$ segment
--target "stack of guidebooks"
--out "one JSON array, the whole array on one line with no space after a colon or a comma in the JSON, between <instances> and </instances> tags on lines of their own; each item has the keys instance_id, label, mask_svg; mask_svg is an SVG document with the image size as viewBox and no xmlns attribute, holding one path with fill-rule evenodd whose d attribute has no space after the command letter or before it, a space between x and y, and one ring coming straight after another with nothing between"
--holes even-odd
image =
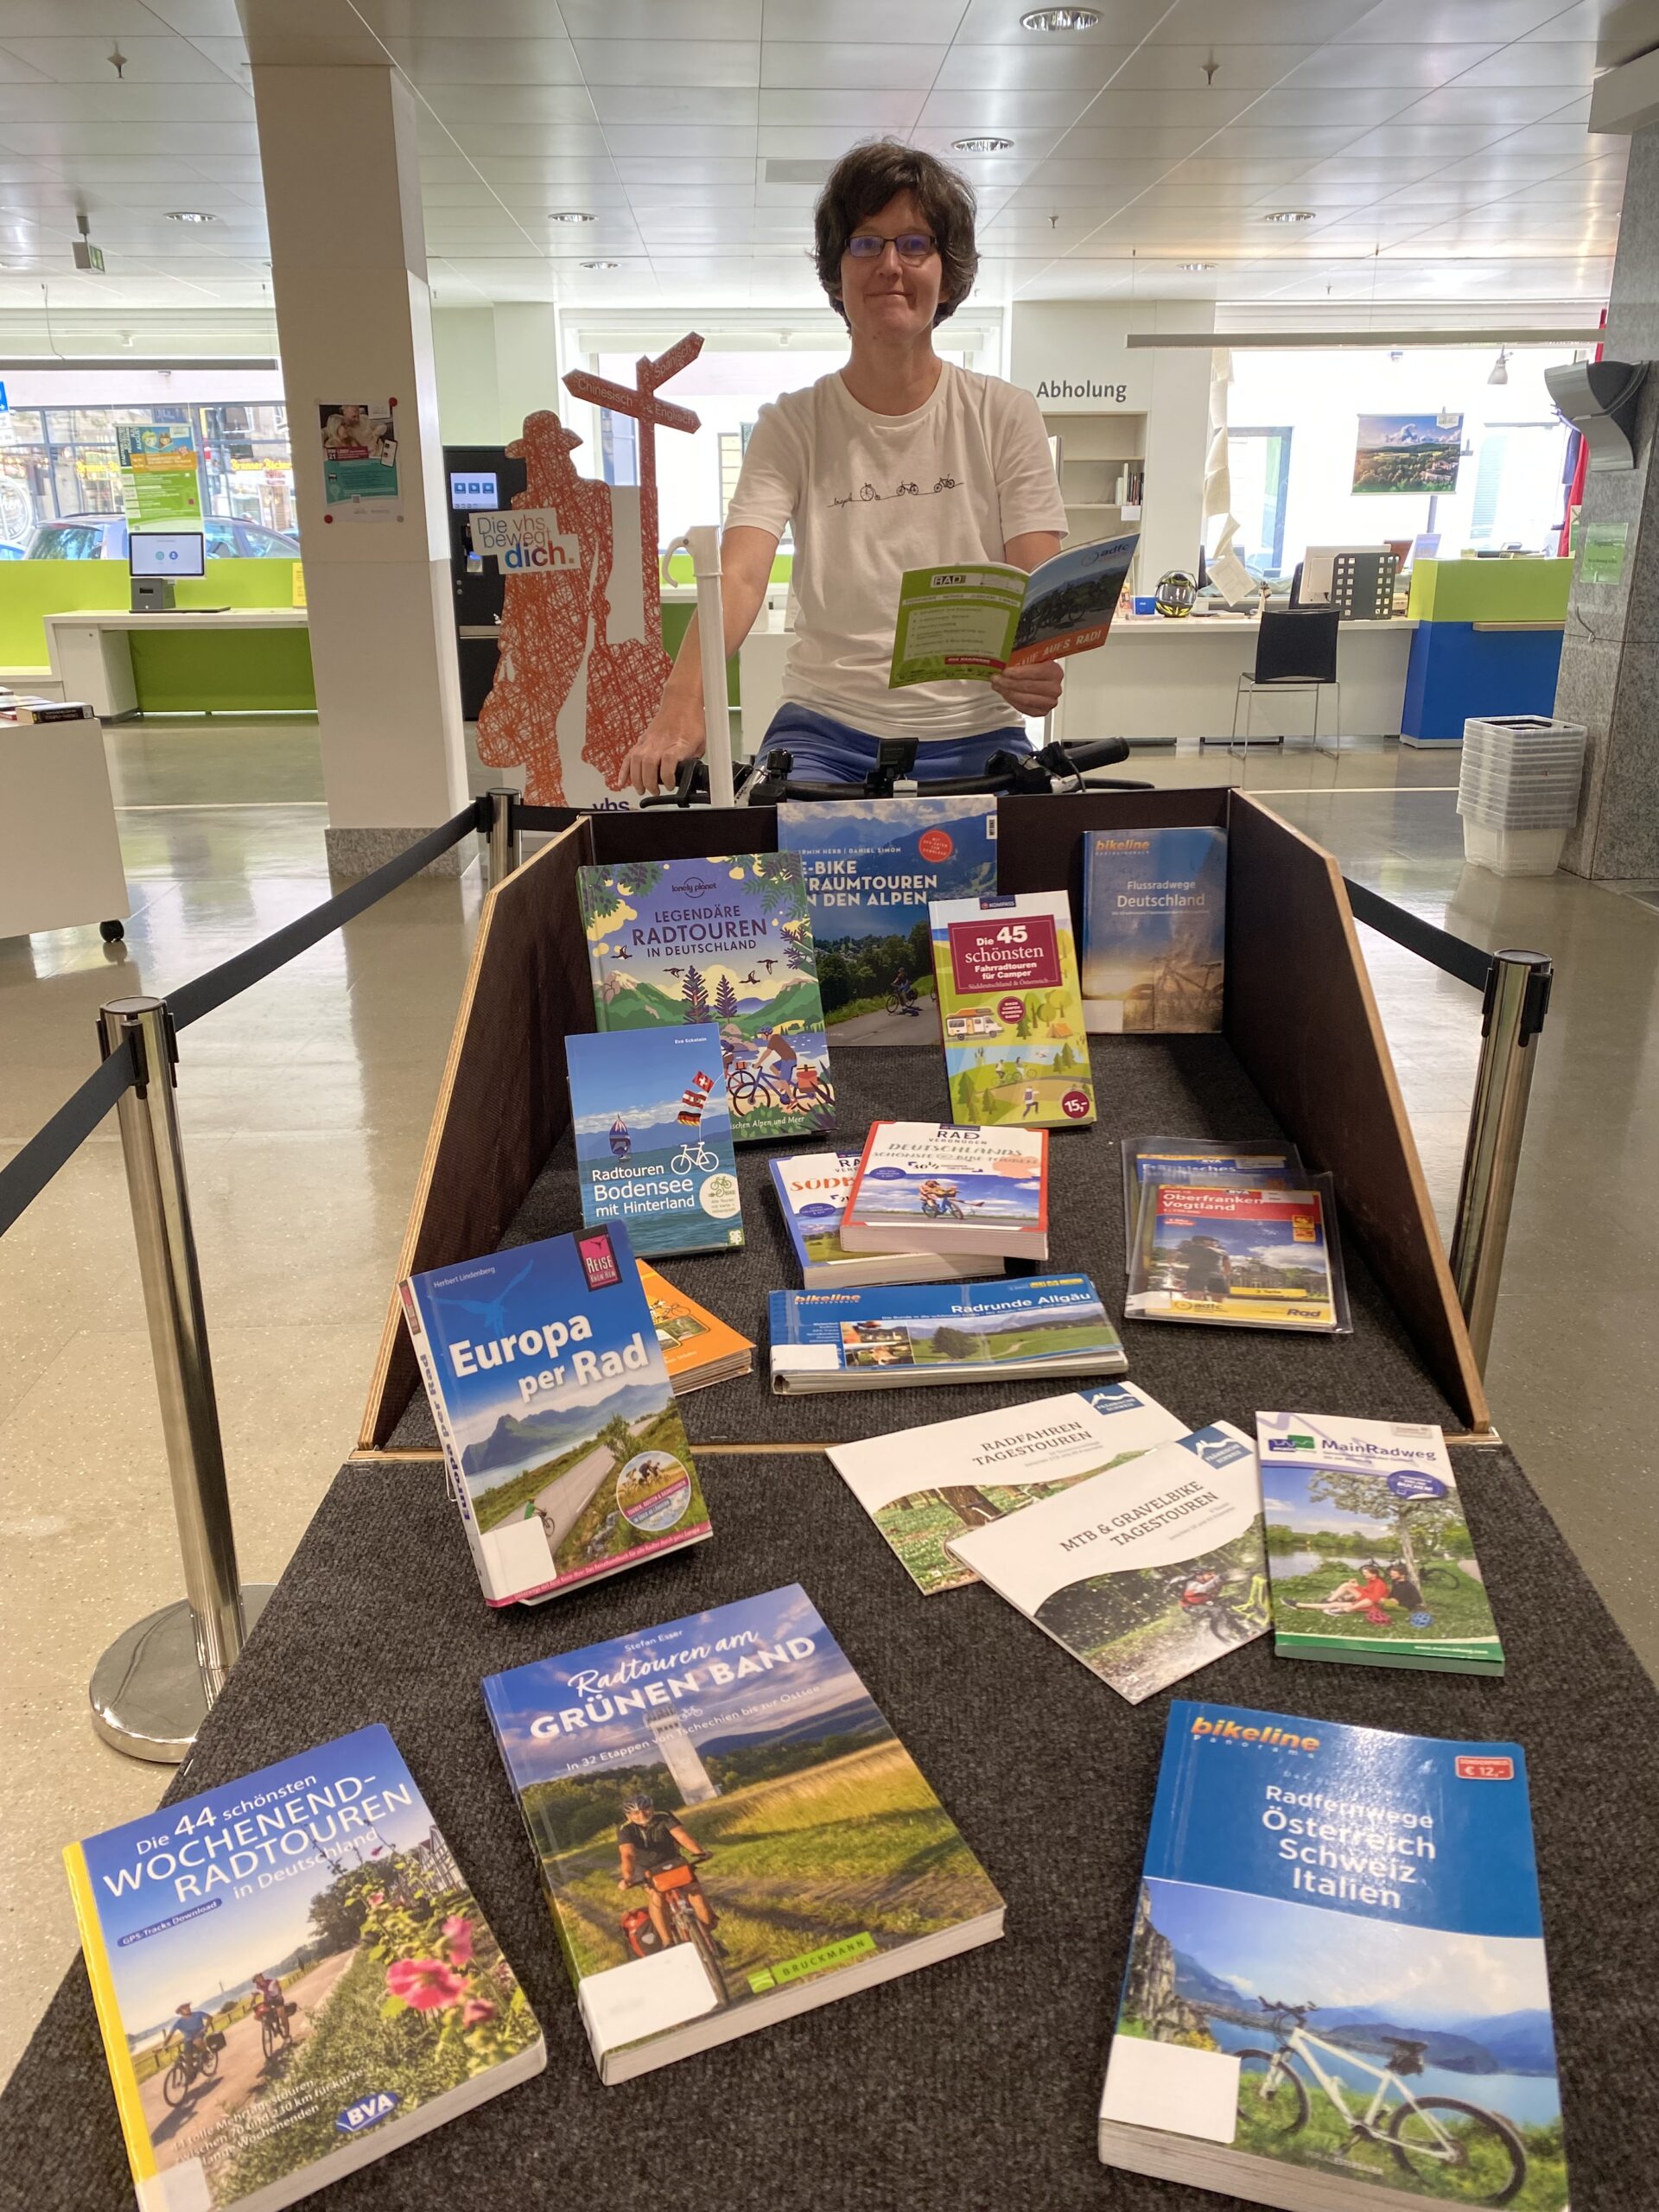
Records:
<instances>
[{"instance_id":1,"label":"stack of guidebooks","mask_svg":"<svg viewBox=\"0 0 1659 2212\"><path fill-rule=\"evenodd\" d=\"M941 1281L993 1274L1001 1270L1003 1263L989 1256L941 1251L849 1251L840 1232L847 1200L861 1166L861 1154L824 1151L776 1156L768 1163L785 1227L806 1290L826 1290L880 1283Z\"/></svg>"},{"instance_id":2,"label":"stack of guidebooks","mask_svg":"<svg viewBox=\"0 0 1659 2212\"><path fill-rule=\"evenodd\" d=\"M941 1253L964 1258L1011 1258L1042 1264L1048 1259L1048 1138L1046 1130L881 1121L872 1124L840 1224L841 1243L849 1252L897 1255Z\"/></svg>"},{"instance_id":3,"label":"stack of guidebooks","mask_svg":"<svg viewBox=\"0 0 1659 2212\"><path fill-rule=\"evenodd\" d=\"M1333 1185L1329 1175L1303 1176L1303 1187L1243 1185L1235 1177L1145 1184L1124 1310L1126 1319L1346 1333L1351 1326L1339 1251Z\"/></svg>"},{"instance_id":4,"label":"stack of guidebooks","mask_svg":"<svg viewBox=\"0 0 1659 2212\"><path fill-rule=\"evenodd\" d=\"M1103 2163L1295 2212L1347 2212L1455 2202L1564 2212L1568 2196L1557 2069L1523 1753L1516 1744L1443 1740L1180 1700L1172 1706L1098 2126Z\"/></svg>"}]
</instances>

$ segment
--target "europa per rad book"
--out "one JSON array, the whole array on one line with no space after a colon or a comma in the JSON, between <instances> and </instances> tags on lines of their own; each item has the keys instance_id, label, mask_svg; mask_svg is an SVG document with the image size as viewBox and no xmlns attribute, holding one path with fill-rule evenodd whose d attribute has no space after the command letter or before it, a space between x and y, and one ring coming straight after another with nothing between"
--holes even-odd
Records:
<instances>
[{"instance_id":1,"label":"europa per rad book","mask_svg":"<svg viewBox=\"0 0 1659 2212\"><path fill-rule=\"evenodd\" d=\"M1185 1433L1184 1423L1131 1382L1118 1382L1013 1408L978 1414L829 1448L826 1453L924 1595L963 1586L979 1580L969 1566L945 1548L955 1538L1056 1494Z\"/></svg>"},{"instance_id":2,"label":"europa per rad book","mask_svg":"<svg viewBox=\"0 0 1659 2212\"><path fill-rule=\"evenodd\" d=\"M540 1601L709 1536L708 1513L626 1230L618 1225L543 1241L415 1276L400 1285L404 1315L448 1464L452 1485L486 1597L492 1605Z\"/></svg>"},{"instance_id":3,"label":"europa per rad book","mask_svg":"<svg viewBox=\"0 0 1659 2212\"><path fill-rule=\"evenodd\" d=\"M1001 1934L1003 1900L802 1588L793 1586L487 1677L485 1699L524 1820L601 2079L618 2082L992 1940Z\"/></svg>"},{"instance_id":4,"label":"europa per rad book","mask_svg":"<svg viewBox=\"0 0 1659 2212\"><path fill-rule=\"evenodd\" d=\"M1385 2212L1406 2204L1515 2206L1517 2212L1564 2212L1568 2200L1560 2094L1523 1753L1518 1745L1415 1737L1211 1703L1173 1702L1100 2115L1099 2153L1105 2163L1297 2212Z\"/></svg>"},{"instance_id":5,"label":"europa per rad book","mask_svg":"<svg viewBox=\"0 0 1659 2212\"><path fill-rule=\"evenodd\" d=\"M1094 1084L1084 1021L1069 901L1065 892L935 903L930 909L934 964L953 1120L963 1124L1084 1125L1096 1119Z\"/></svg>"},{"instance_id":6,"label":"europa per rad book","mask_svg":"<svg viewBox=\"0 0 1659 2212\"><path fill-rule=\"evenodd\" d=\"M781 804L777 810L779 849L801 856L812 922L823 1010L837 1046L938 1043L940 1031L933 988L928 906L933 899L977 897L996 892L997 817L995 800L969 796Z\"/></svg>"},{"instance_id":7,"label":"europa per rad book","mask_svg":"<svg viewBox=\"0 0 1659 2212\"><path fill-rule=\"evenodd\" d=\"M1255 1456L1249 1439L1224 1421L1164 1443L1015 1515L948 1539L948 1550L1130 1703L1139 1702L1268 1630L1269 1616Z\"/></svg>"},{"instance_id":8,"label":"europa per rad book","mask_svg":"<svg viewBox=\"0 0 1659 2212\"><path fill-rule=\"evenodd\" d=\"M1277 1654L1289 1656L1496 1675L1504 1670L1503 1652L1441 1430L1432 1425L1380 1422L1285 1412L1258 1412L1256 1422Z\"/></svg>"},{"instance_id":9,"label":"europa per rad book","mask_svg":"<svg viewBox=\"0 0 1659 2212\"><path fill-rule=\"evenodd\" d=\"M543 2070L547 2060L538 2023L388 1731L376 1725L67 1847L64 1857L140 2212L276 2212Z\"/></svg>"},{"instance_id":10,"label":"europa per rad book","mask_svg":"<svg viewBox=\"0 0 1659 2212\"><path fill-rule=\"evenodd\" d=\"M624 1221L635 1252L657 1255L725 1249L744 1243L720 1035L711 1023L696 1027L569 1036L565 1044L583 1219L590 1228Z\"/></svg>"},{"instance_id":11,"label":"europa per rad book","mask_svg":"<svg viewBox=\"0 0 1659 2212\"><path fill-rule=\"evenodd\" d=\"M814 940L800 859L782 851L580 868L579 893L600 1031L716 1026L721 1038L733 1135L736 1142L814 1135L832 1126L834 1109Z\"/></svg>"},{"instance_id":12,"label":"europa per rad book","mask_svg":"<svg viewBox=\"0 0 1659 2212\"><path fill-rule=\"evenodd\" d=\"M876 1283L946 1281L994 1274L1004 1263L980 1255L925 1252L854 1253L844 1247L840 1232L847 1199L861 1165L861 1154L821 1151L774 1156L767 1162L786 1231L805 1289L823 1290Z\"/></svg>"},{"instance_id":13,"label":"europa per rad book","mask_svg":"<svg viewBox=\"0 0 1659 2212\"><path fill-rule=\"evenodd\" d=\"M1219 827L1171 827L1090 832L1084 839L1082 976L1084 1020L1090 1031L1109 1033L1186 1033L1219 1031L1223 1014L1226 906L1226 832Z\"/></svg>"},{"instance_id":14,"label":"europa per rad book","mask_svg":"<svg viewBox=\"0 0 1659 2212\"><path fill-rule=\"evenodd\" d=\"M774 1393L804 1394L848 1389L903 1387L971 1381L1009 1381L1075 1373L1121 1375L1128 1363L1092 1281L1075 1274L946 1286L893 1286L824 1293L773 1292L768 1305L772 1386Z\"/></svg>"}]
</instances>

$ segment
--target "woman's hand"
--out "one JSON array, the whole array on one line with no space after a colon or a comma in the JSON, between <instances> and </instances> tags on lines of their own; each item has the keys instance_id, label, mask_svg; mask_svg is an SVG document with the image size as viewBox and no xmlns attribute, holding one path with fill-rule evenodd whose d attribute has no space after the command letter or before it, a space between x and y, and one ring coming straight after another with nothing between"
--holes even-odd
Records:
<instances>
[{"instance_id":1,"label":"woman's hand","mask_svg":"<svg viewBox=\"0 0 1659 2212\"><path fill-rule=\"evenodd\" d=\"M665 700L625 759L622 772L625 785L645 796L656 792L659 786L671 788L679 763L702 756L705 742L700 710L695 721L683 710Z\"/></svg>"},{"instance_id":2,"label":"woman's hand","mask_svg":"<svg viewBox=\"0 0 1659 2212\"><path fill-rule=\"evenodd\" d=\"M1052 712L1059 702L1064 679L1063 666L1059 660L1034 662L1007 668L990 678L992 687L1017 715L1039 719Z\"/></svg>"}]
</instances>

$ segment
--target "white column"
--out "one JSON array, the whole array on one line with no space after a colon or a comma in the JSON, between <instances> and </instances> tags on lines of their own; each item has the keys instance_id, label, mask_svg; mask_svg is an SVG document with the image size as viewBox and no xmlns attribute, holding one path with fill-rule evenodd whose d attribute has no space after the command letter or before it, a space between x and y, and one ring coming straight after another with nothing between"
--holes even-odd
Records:
<instances>
[{"instance_id":1,"label":"white column","mask_svg":"<svg viewBox=\"0 0 1659 2212\"><path fill-rule=\"evenodd\" d=\"M262 60L257 41L252 73L271 253L272 284L293 450L321 731L330 864L344 874L366 874L466 804L467 783L454 629L433 345L411 94L386 65L303 66ZM326 520L319 408L322 403L379 402L396 399L402 518L385 521ZM437 865L447 872L463 865L472 849L462 843Z\"/></svg>"}]
</instances>

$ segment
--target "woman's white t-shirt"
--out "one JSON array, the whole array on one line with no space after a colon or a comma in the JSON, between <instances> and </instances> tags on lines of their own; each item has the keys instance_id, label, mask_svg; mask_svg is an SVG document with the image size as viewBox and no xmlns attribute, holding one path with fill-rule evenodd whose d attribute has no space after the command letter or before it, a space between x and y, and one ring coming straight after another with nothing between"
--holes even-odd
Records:
<instances>
[{"instance_id":1,"label":"woman's white t-shirt","mask_svg":"<svg viewBox=\"0 0 1659 2212\"><path fill-rule=\"evenodd\" d=\"M779 537L792 521L798 618L787 653L782 696L875 736L949 741L1005 728L1016 717L986 683L953 682L888 689L901 575L909 569L1004 561L1006 542L1025 532L1067 529L1041 414L1031 393L944 362L935 390L922 407L899 417L874 413L853 397L837 372L761 408L726 518L727 527L756 527Z\"/></svg>"}]
</instances>

